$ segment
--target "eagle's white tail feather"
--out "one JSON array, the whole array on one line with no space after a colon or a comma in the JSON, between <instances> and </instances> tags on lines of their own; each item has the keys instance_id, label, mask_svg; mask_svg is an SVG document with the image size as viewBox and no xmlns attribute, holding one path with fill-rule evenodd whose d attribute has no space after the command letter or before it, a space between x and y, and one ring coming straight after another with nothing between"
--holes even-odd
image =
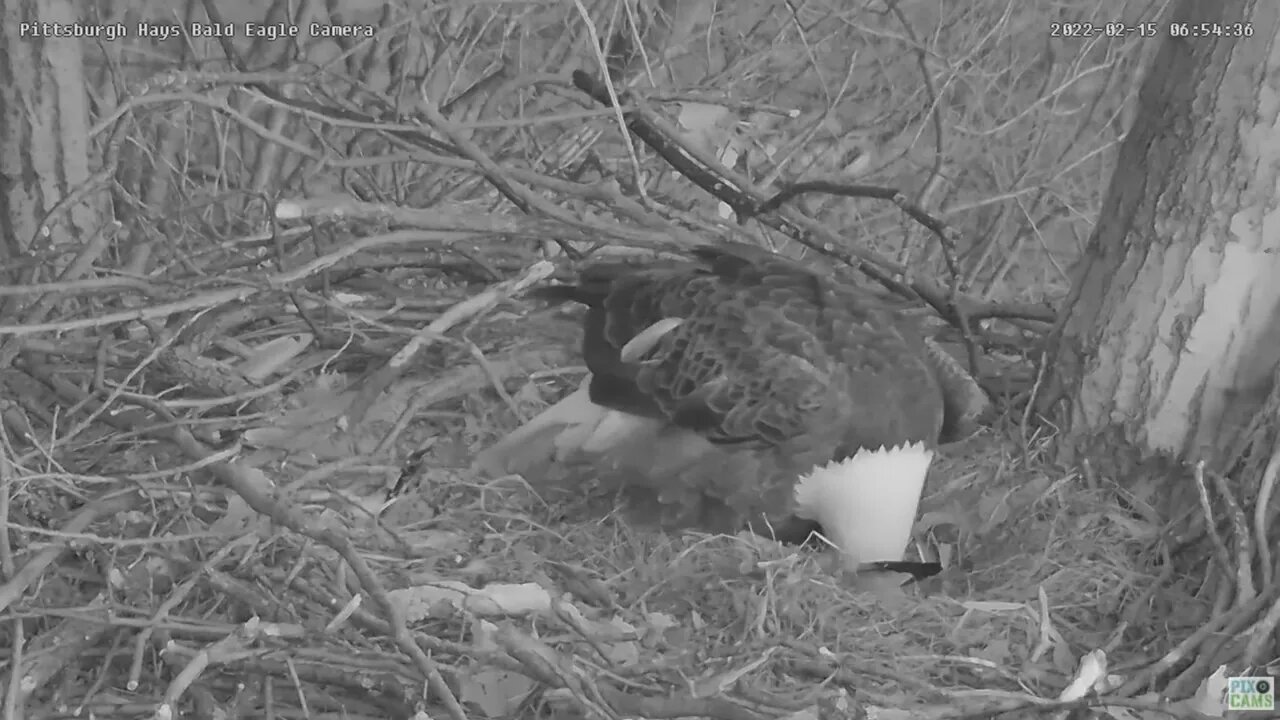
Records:
<instances>
[{"instance_id":1,"label":"eagle's white tail feather","mask_svg":"<svg viewBox=\"0 0 1280 720\"><path fill-rule=\"evenodd\" d=\"M933 455L921 442L887 449L861 450L853 457L818 468L797 483L795 491L798 516L820 522L826 536L840 551L847 567L854 568L864 563L880 561L900 561L909 542L925 480Z\"/></svg>"}]
</instances>

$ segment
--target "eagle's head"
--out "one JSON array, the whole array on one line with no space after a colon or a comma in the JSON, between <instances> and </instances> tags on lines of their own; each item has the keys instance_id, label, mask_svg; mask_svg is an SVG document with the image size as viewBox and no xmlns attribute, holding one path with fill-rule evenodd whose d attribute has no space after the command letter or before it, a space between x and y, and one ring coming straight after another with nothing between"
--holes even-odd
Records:
<instances>
[{"instance_id":1,"label":"eagle's head","mask_svg":"<svg viewBox=\"0 0 1280 720\"><path fill-rule=\"evenodd\" d=\"M860 450L851 457L816 468L798 481L795 487L796 516L820 523L827 538L840 550L845 570L856 570L867 563L900 561L909 542L928 469L934 454L921 443L910 443L888 449Z\"/></svg>"}]
</instances>

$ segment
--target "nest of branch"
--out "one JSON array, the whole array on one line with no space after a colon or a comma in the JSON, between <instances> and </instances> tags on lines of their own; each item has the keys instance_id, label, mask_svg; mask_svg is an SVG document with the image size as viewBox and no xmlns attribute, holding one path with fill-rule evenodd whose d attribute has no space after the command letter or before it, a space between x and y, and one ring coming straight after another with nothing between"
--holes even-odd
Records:
<instances>
[{"instance_id":1,"label":"nest of branch","mask_svg":"<svg viewBox=\"0 0 1280 720\"><path fill-rule=\"evenodd\" d=\"M1218 665L1194 654L1213 639L1217 658L1262 662L1263 646L1226 647L1251 622L1271 634L1275 589L1265 542L1249 544L1250 511L1275 482L1269 425L1241 455L1240 477L1270 477L1251 492L1197 474L1204 518L1223 502L1231 522L1200 525L1213 564L1180 562L1167 541L1177 518L1142 508L1127 485L1054 467L1034 426L1004 421L946 452L923 506L920 552L946 561L943 575L879 598L852 593L822 568L821 554L751 536L670 535L629 527L599 493L549 500L515 479L483 483L467 470L473 451L548 404L579 376L574 320L519 300L520 293L586 255L663 253L728 236L807 259L929 314L1016 419L1030 390L1035 343L1051 323L1078 231L1097 207L1103 131L1123 98L1131 55L1111 45L1099 101L1074 115L1039 101L993 106L989 78L1006 77L1010 99L1073 85L1068 63L1046 62L1034 79L1008 61L1043 48L1018 30L1051 11L1047 3L920 7L861 17L846 43L811 34L843 19L768 11L665 17L666 3L574 5L534 18L478 5L430 20L353 14L291 48L315 64L298 64L275 45L206 39L223 66L188 67L187 45L138 39L172 63L129 98L98 97L102 184L85 179L54 212L10 229L58 242L29 245L5 292L0 521L0 640L5 716L220 717L664 717L761 718L1030 716L1101 704L1182 712L1151 689L1194 697ZM661 68L688 87L728 78L737 99L626 90ZM109 200L121 223L85 235L80 211L104 213ZM245 67L326 67L325 75L249 73ZM695 27L714 51L682 55ZM953 128L981 129L982 143L956 141Z\"/></svg>"}]
</instances>

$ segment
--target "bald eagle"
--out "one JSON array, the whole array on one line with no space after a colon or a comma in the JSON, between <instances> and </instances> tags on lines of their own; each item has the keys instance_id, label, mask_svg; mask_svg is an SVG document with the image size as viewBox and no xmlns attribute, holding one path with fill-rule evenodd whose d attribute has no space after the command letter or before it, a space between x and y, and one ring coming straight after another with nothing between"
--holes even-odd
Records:
<instances>
[{"instance_id":1,"label":"bald eagle","mask_svg":"<svg viewBox=\"0 0 1280 720\"><path fill-rule=\"evenodd\" d=\"M956 360L928 340L916 323L864 289L823 276L783 256L748 245L726 244L695 248L690 259L647 264L601 263L582 269L576 283L539 289L534 294L555 302L575 302L585 306L582 351L589 374L577 390L476 457L475 468L489 474L520 473L533 483L556 467L584 467L597 479L629 490L633 502L654 507L662 524L731 533L747 526L764 535L795 534L816 523L850 569L903 560L936 444L956 438L984 407L986 397Z\"/></svg>"}]
</instances>

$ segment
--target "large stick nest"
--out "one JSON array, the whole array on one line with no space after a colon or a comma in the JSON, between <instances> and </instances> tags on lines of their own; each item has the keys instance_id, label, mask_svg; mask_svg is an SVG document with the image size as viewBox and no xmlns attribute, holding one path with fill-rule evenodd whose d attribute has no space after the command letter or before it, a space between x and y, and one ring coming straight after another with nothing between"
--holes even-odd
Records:
<instances>
[{"instance_id":1,"label":"large stick nest","mask_svg":"<svg viewBox=\"0 0 1280 720\"><path fill-rule=\"evenodd\" d=\"M1223 674L1244 675L1271 659L1277 610L1266 507L1277 470L1274 425L1258 423L1233 468L1134 476L1055 466L1052 432L1029 411L1038 347L1099 198L1136 68L1137 43L1045 44L1041 27L1055 3L900 3L859 9L773 4L729 10L701 3L580 5L430 7L417 14L332 6L286 22L309 31L290 41L179 37L84 45L91 89L97 173L42 222L55 241L27 244L6 293L0 558L6 716L476 717L1034 717L1105 705L1113 718L1213 710ZM670 535L628 526L613 512L615 498L585 488L571 501L545 497L515 477L484 483L467 470L473 451L546 406L580 378L575 317L521 301L520 292L590 256L670 252L720 238L759 243L876 289L934 323L1007 413L973 438L948 448L925 497L918 550L948 565L941 577L876 598L851 592L822 568L821 554L749 536ZM70 210L100 216L103 235L73 242ZM203 4L212 19L240 24L261 10ZM1189 503L1153 500L1169 482L1196 489ZM311 22L355 31L337 40L312 33Z\"/></svg>"}]
</instances>

